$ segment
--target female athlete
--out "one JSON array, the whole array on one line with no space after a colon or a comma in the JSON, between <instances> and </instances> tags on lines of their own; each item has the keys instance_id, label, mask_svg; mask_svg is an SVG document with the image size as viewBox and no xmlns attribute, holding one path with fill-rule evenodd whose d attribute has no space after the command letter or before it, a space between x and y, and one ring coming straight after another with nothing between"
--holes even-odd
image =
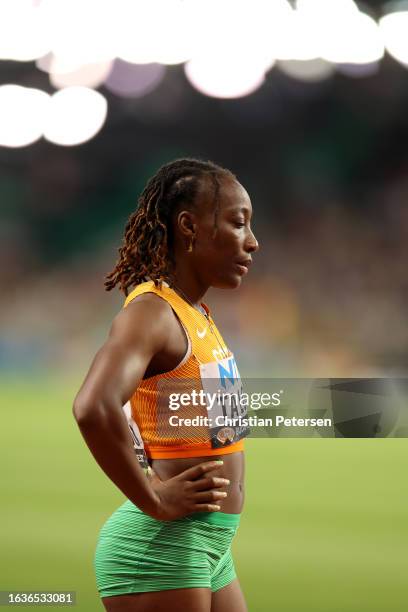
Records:
<instances>
[{"instance_id":1,"label":"female athlete","mask_svg":"<svg viewBox=\"0 0 408 612\"><path fill-rule=\"evenodd\" d=\"M241 406L216 403L211 406L192 401L194 389L202 392L218 388L237 388L239 376L234 357L225 344L210 315L208 308L201 300L209 287L238 288L259 245L250 228L252 209L248 194L231 172L212 163L191 159L180 159L165 165L149 180L140 198L137 210L130 216L116 267L106 278L107 291L118 285L126 296L125 306L115 318L108 339L97 354L74 403L73 412L83 437L99 465L127 498L105 523L100 532L94 560L97 588L107 612L167 612L172 609L190 612L246 612L247 608L235 571L230 546L238 526L244 499L244 438L249 430L212 417L241 413ZM135 454L139 433L144 445L143 453L148 465L143 471ZM128 421L122 409L128 407Z\"/></svg>"}]
</instances>

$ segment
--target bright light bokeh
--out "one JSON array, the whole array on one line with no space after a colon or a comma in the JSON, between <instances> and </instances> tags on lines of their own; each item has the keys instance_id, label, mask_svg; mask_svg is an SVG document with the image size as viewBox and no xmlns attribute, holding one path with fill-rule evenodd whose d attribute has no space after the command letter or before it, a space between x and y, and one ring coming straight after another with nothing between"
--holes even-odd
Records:
<instances>
[{"instance_id":1,"label":"bright light bokeh","mask_svg":"<svg viewBox=\"0 0 408 612\"><path fill-rule=\"evenodd\" d=\"M298 80L309 82L317 82L325 79L331 76L334 71L334 66L330 63L320 58L308 60L280 60L277 65L280 70L287 75Z\"/></svg>"},{"instance_id":2,"label":"bright light bokeh","mask_svg":"<svg viewBox=\"0 0 408 612\"><path fill-rule=\"evenodd\" d=\"M336 65L336 71L348 77L355 78L363 78L371 76L379 72L380 66L380 62L371 62L373 63L355 64L351 64L345 63Z\"/></svg>"},{"instance_id":3,"label":"bright light bokeh","mask_svg":"<svg viewBox=\"0 0 408 612\"><path fill-rule=\"evenodd\" d=\"M52 70L52 65L50 68L50 83L57 89L59 89L70 86L82 86L92 88L96 88L103 84L105 80L108 76L113 66L113 60L94 64L86 64L74 71L60 74Z\"/></svg>"},{"instance_id":4,"label":"bright light bokeh","mask_svg":"<svg viewBox=\"0 0 408 612\"><path fill-rule=\"evenodd\" d=\"M53 54L50 52L46 54L45 55L38 58L35 63L37 68L42 71L45 72L50 72L51 65L54 58Z\"/></svg>"},{"instance_id":5,"label":"bright light bokeh","mask_svg":"<svg viewBox=\"0 0 408 612\"><path fill-rule=\"evenodd\" d=\"M158 0L122 0L120 3L120 29L121 35L116 42L116 53L118 57L130 63L150 63L154 61L156 46L156 25L158 14L159 4Z\"/></svg>"},{"instance_id":6,"label":"bright light bokeh","mask_svg":"<svg viewBox=\"0 0 408 612\"><path fill-rule=\"evenodd\" d=\"M20 61L31 61L46 54L50 49L50 42L46 25L43 18L43 11L41 5L35 5L32 0L0 0L0 59L6 59Z\"/></svg>"},{"instance_id":7,"label":"bright light bokeh","mask_svg":"<svg viewBox=\"0 0 408 612\"><path fill-rule=\"evenodd\" d=\"M195 32L196 44L192 60L208 61L215 64L217 60L233 64L243 64L246 73L252 65L255 75L260 69L268 70L273 64L277 56L276 49L282 42L282 32L290 19L293 12L286 0L276 0L272 3L265 0L254 0L250 2L246 0L224 0L221 4L215 0L197 0L195 19L193 26Z\"/></svg>"},{"instance_id":8,"label":"bright light bokeh","mask_svg":"<svg viewBox=\"0 0 408 612\"><path fill-rule=\"evenodd\" d=\"M149 63L177 64L182 63L191 58L196 42L192 25L199 1L195 0L184 1L177 0L122 0L120 7L120 24L121 36L117 41L117 56L128 62L140 64Z\"/></svg>"},{"instance_id":9,"label":"bright light bokeh","mask_svg":"<svg viewBox=\"0 0 408 612\"><path fill-rule=\"evenodd\" d=\"M106 88L117 95L124 97L131 97L135 98L143 96L152 91L157 87L164 77L166 70L165 66L158 63L150 64L136 65L117 58L114 62L111 70L104 84Z\"/></svg>"},{"instance_id":10,"label":"bright light bokeh","mask_svg":"<svg viewBox=\"0 0 408 612\"><path fill-rule=\"evenodd\" d=\"M43 112L47 102L52 111L45 129L48 140L66 145L83 143L98 132L106 119L107 105L103 96L91 90L102 85L119 96L140 97L152 91L163 79L166 64L183 64L187 79L202 94L218 98L237 98L251 94L263 84L266 74L277 62L280 70L294 79L313 82L328 78L336 70L351 77L368 76L377 70L385 48L399 62L408 66L408 12L403 5L380 20L379 24L370 16L361 11L355 0L298 0L294 3L284 0L140 0L0 0L0 60L37 61L37 67L49 73L52 87L67 90L50 98L37 90L2 88L1 143L7 146L25 146L41 137ZM28 112L22 112L30 95L32 102Z\"/></svg>"},{"instance_id":11,"label":"bright light bokeh","mask_svg":"<svg viewBox=\"0 0 408 612\"><path fill-rule=\"evenodd\" d=\"M255 71L251 68L246 69L238 63L234 64L230 64L220 61L213 64L207 61L202 61L194 59L185 65L185 72L188 79L195 88L202 93L209 96L219 98L239 98L250 94L257 90L262 84L264 80L264 70Z\"/></svg>"},{"instance_id":12,"label":"bright light bokeh","mask_svg":"<svg viewBox=\"0 0 408 612\"><path fill-rule=\"evenodd\" d=\"M296 10L309 13L310 15L314 15L316 18L320 15L333 13L337 15L344 14L351 14L357 12L358 8L354 0L330 0L329 2L326 0L296 0Z\"/></svg>"},{"instance_id":13,"label":"bright light bokeh","mask_svg":"<svg viewBox=\"0 0 408 612\"><path fill-rule=\"evenodd\" d=\"M267 69L271 67L277 58L285 59L291 56L291 47L293 43L292 32L295 20L295 12L287 0L279 0L275 2L270 2L263 0L257 0L255 3L255 12L252 18L253 21L251 29L250 43L251 47L258 50L258 54L266 59ZM249 3L249 7L253 6Z\"/></svg>"},{"instance_id":14,"label":"bright light bokeh","mask_svg":"<svg viewBox=\"0 0 408 612\"><path fill-rule=\"evenodd\" d=\"M273 41L277 44L283 40L273 34L282 30L282 24L290 17L292 10L286 0L277 0L273 3L262 0L256 0L252 3L242 0L226 0L220 3L215 0L209 0L205 2L198 2L194 27L197 39L193 57L185 66L185 72L190 83L198 90L206 95L221 98L238 98L252 93L262 85L266 72L274 65L276 52Z\"/></svg>"},{"instance_id":15,"label":"bright light bokeh","mask_svg":"<svg viewBox=\"0 0 408 612\"><path fill-rule=\"evenodd\" d=\"M338 24L336 29L334 22L332 28L326 32L322 39L322 51L321 56L326 59L335 63L344 63L369 64L378 61L383 57L384 51L384 46L379 28L376 22L369 16L358 11L350 20L345 20L342 25Z\"/></svg>"},{"instance_id":16,"label":"bright light bokeh","mask_svg":"<svg viewBox=\"0 0 408 612\"><path fill-rule=\"evenodd\" d=\"M39 139L42 135L45 119L49 112L50 100L50 96L46 93L37 89L23 87L18 85L10 84L0 86L0 145L10 147L22 147L33 143Z\"/></svg>"},{"instance_id":17,"label":"bright light bokeh","mask_svg":"<svg viewBox=\"0 0 408 612\"><path fill-rule=\"evenodd\" d=\"M384 51L384 47L377 23L369 16L359 11L355 3L351 0L302 0L298 0L290 38L290 44L292 52L292 59L312 59L320 57L334 63L372 63L382 58Z\"/></svg>"},{"instance_id":18,"label":"bright light bokeh","mask_svg":"<svg viewBox=\"0 0 408 612\"><path fill-rule=\"evenodd\" d=\"M385 16L380 19L380 29L382 33L386 48L392 57L404 65L408 65L408 11L399 11L385 15Z\"/></svg>"},{"instance_id":19,"label":"bright light bokeh","mask_svg":"<svg viewBox=\"0 0 408 612\"><path fill-rule=\"evenodd\" d=\"M99 132L105 121L107 114L107 102L103 95L91 89L83 87L68 87L56 93L51 97L49 111L45 125L44 132L45 138L53 143L67 146L80 144L89 140Z\"/></svg>"},{"instance_id":20,"label":"bright light bokeh","mask_svg":"<svg viewBox=\"0 0 408 612\"><path fill-rule=\"evenodd\" d=\"M110 0L42 0L41 4L43 24L47 31L50 42L50 49L60 65L59 69L53 69L57 72L72 72L80 68L85 64L97 63L112 60L116 54L116 39L115 32L118 36L116 25L118 10L120 2L115 3ZM64 71L60 67L64 65Z\"/></svg>"}]
</instances>

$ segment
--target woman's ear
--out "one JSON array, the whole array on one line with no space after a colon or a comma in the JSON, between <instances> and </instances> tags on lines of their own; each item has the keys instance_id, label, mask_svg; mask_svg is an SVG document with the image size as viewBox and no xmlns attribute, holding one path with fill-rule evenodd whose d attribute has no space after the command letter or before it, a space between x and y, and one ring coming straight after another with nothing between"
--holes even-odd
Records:
<instances>
[{"instance_id":1,"label":"woman's ear","mask_svg":"<svg viewBox=\"0 0 408 612\"><path fill-rule=\"evenodd\" d=\"M195 222L194 214L189 211L181 211L178 215L176 220L176 224L178 229L182 236L186 238L190 241L194 241L197 229L197 226Z\"/></svg>"}]
</instances>

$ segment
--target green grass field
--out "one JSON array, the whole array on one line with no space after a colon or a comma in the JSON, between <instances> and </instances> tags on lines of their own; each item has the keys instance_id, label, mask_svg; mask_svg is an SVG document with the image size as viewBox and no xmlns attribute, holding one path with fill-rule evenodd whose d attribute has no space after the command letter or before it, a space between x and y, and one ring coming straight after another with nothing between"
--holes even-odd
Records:
<instances>
[{"instance_id":1,"label":"green grass field","mask_svg":"<svg viewBox=\"0 0 408 612\"><path fill-rule=\"evenodd\" d=\"M405 612L408 608L408 490L407 485L408 443L406 439L347 440L336 439L271 439L247 441L247 492L246 507L234 546L236 567L251 612ZM125 499L96 464L82 439L71 412L71 402L79 380L74 383L43 379L35 382L2 381L2 451L1 590L76 590L78 611L103 611L95 586L92 561L98 531L108 516Z\"/></svg>"}]
</instances>

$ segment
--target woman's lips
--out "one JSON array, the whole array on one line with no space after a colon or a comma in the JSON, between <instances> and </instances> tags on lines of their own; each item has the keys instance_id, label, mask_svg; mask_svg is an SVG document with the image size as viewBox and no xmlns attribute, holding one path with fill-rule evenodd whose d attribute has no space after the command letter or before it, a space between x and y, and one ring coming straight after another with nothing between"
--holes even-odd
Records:
<instances>
[{"instance_id":1,"label":"woman's lips","mask_svg":"<svg viewBox=\"0 0 408 612\"><path fill-rule=\"evenodd\" d=\"M248 266L243 264L235 264L236 267L240 273L244 275L248 273Z\"/></svg>"}]
</instances>

